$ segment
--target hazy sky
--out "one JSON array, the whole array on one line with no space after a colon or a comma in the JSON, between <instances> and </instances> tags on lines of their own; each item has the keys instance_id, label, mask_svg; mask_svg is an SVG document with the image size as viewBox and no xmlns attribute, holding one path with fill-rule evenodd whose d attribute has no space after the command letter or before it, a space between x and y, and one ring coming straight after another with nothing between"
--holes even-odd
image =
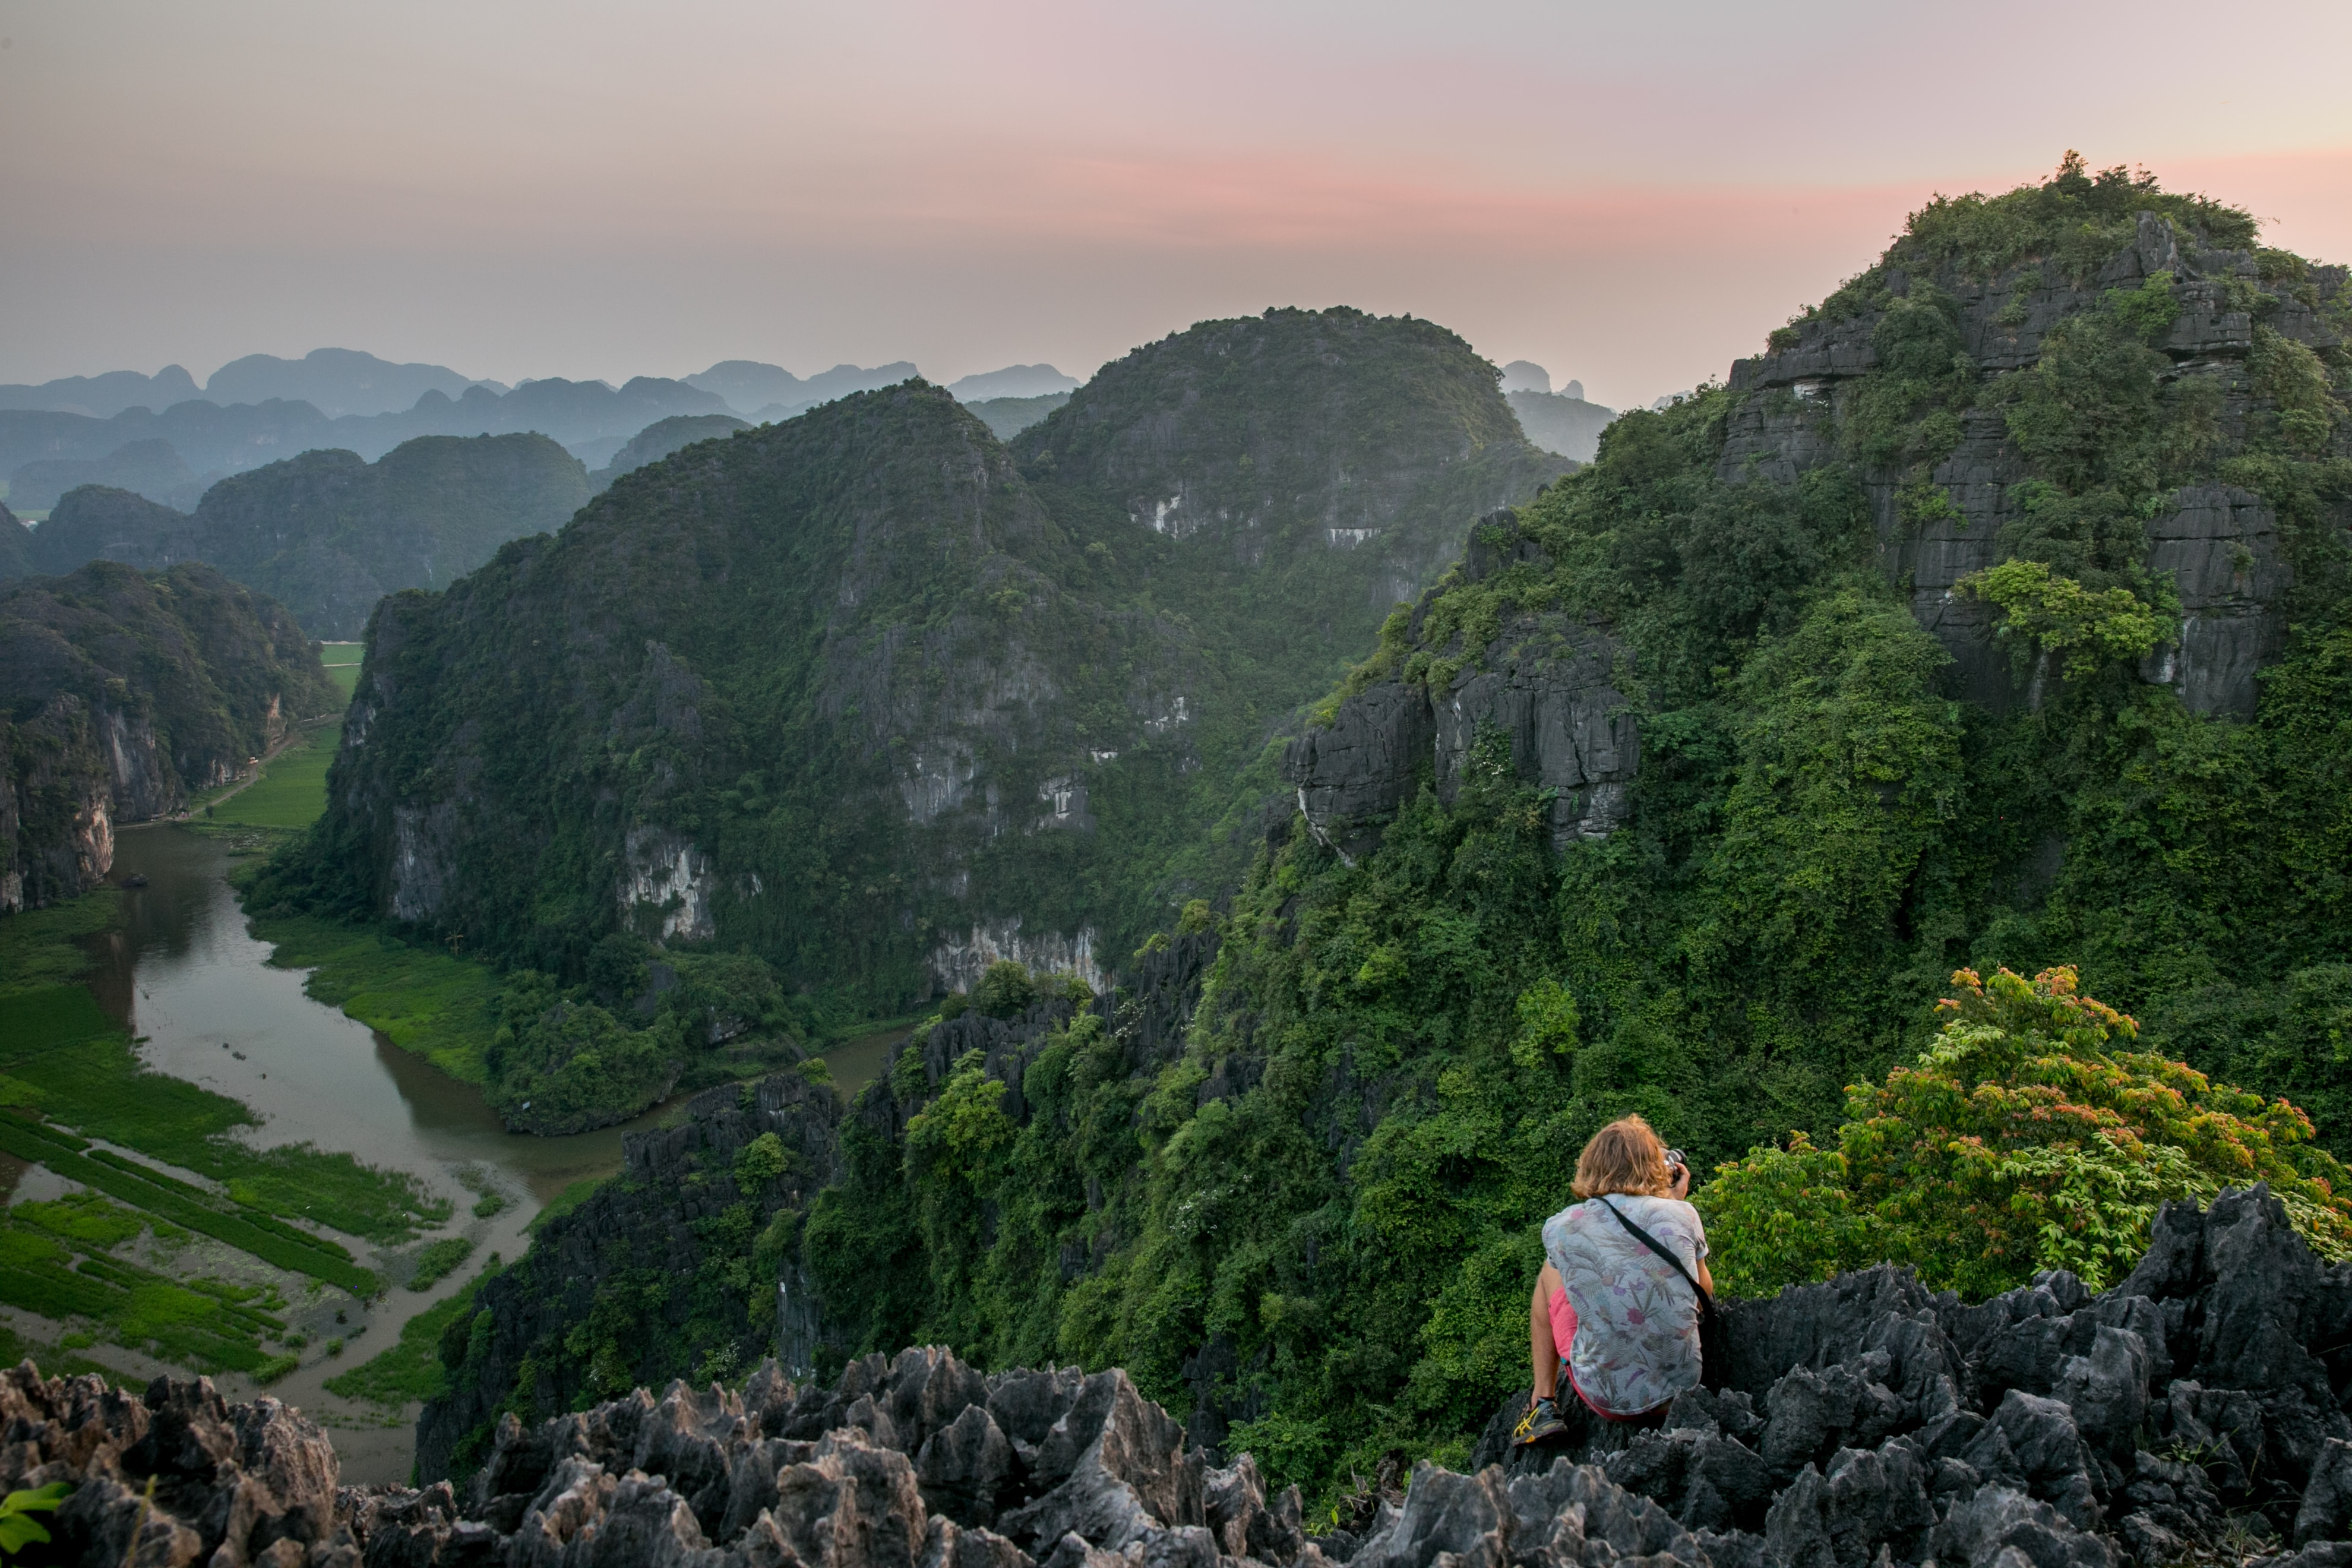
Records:
<instances>
[{"instance_id":1,"label":"hazy sky","mask_svg":"<svg viewBox=\"0 0 2352 1568\"><path fill-rule=\"evenodd\" d=\"M2002 188L2047 171L2069 146L2253 208L2277 242L2325 259L2352 259L2352 6L2334 3L1906 5L1874 0L1388 4L1199 0L1163 4L519 0L0 0L0 381L184 363L200 380L229 356L338 344L488 376L684 374L722 357L760 357L799 371L908 357L940 381L1013 362L1050 361L1075 374L1202 317L1334 302L1436 319L1498 362L1528 356L1621 406L1718 374L1775 324L1867 263L1931 192Z\"/></svg>"}]
</instances>

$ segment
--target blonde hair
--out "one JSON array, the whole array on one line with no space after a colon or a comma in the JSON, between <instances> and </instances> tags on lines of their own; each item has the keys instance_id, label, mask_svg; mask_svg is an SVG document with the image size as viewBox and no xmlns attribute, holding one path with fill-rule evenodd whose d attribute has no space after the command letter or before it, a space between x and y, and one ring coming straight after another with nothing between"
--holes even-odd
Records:
<instances>
[{"instance_id":1,"label":"blonde hair","mask_svg":"<svg viewBox=\"0 0 2352 1568\"><path fill-rule=\"evenodd\" d=\"M1571 1189L1578 1198L1590 1198L1608 1194L1663 1195L1672 1191L1672 1175L1664 1157L1664 1146L1651 1126L1640 1115L1629 1115L1605 1126L1588 1142L1580 1156Z\"/></svg>"}]
</instances>

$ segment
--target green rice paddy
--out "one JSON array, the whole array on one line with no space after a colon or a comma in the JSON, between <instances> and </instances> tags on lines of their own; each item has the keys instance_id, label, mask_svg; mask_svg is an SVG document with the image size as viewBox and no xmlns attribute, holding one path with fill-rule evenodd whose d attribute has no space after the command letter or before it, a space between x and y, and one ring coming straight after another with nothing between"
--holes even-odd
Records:
<instances>
[{"instance_id":1,"label":"green rice paddy","mask_svg":"<svg viewBox=\"0 0 2352 1568\"><path fill-rule=\"evenodd\" d=\"M0 920L0 1152L48 1169L82 1189L58 1200L19 1202L0 1214L0 1301L68 1327L58 1347L31 1346L11 1332L10 1350L35 1349L54 1367L60 1352L105 1341L204 1372L241 1371L265 1382L297 1363L275 1290L158 1269L197 1237L209 1237L270 1266L369 1299L383 1283L320 1226L393 1246L448 1220L454 1206L404 1173L382 1172L304 1143L257 1151L232 1135L256 1120L245 1105L186 1081L146 1069L127 1036L78 981L91 963L79 940L108 930L119 920L119 895L104 890L60 906Z\"/></svg>"},{"instance_id":2,"label":"green rice paddy","mask_svg":"<svg viewBox=\"0 0 2352 1568\"><path fill-rule=\"evenodd\" d=\"M0 1217L0 1302L54 1320L89 1324L84 1343L99 1338L205 1373L234 1370L257 1373L271 1358L263 1344L288 1333L275 1293L207 1279L173 1279L118 1256L119 1248L151 1228L161 1245L171 1248L187 1240L187 1232L85 1192L48 1203L19 1203Z\"/></svg>"},{"instance_id":3,"label":"green rice paddy","mask_svg":"<svg viewBox=\"0 0 2352 1568\"><path fill-rule=\"evenodd\" d=\"M203 811L201 824L213 828L248 827L291 831L306 827L323 813L326 801L326 775L340 742L340 725L324 722L306 731L305 736L264 764L260 778Z\"/></svg>"},{"instance_id":4,"label":"green rice paddy","mask_svg":"<svg viewBox=\"0 0 2352 1568\"><path fill-rule=\"evenodd\" d=\"M359 643L330 643L321 646L321 658L330 678L336 685L348 703L354 692L364 653L364 646Z\"/></svg>"}]
</instances>

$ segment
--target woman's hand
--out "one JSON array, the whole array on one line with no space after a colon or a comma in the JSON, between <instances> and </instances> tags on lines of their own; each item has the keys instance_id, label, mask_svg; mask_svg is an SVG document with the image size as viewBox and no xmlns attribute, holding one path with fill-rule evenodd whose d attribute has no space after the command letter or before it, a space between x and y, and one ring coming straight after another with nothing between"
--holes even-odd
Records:
<instances>
[{"instance_id":1,"label":"woman's hand","mask_svg":"<svg viewBox=\"0 0 2352 1568\"><path fill-rule=\"evenodd\" d=\"M1670 1191L1673 1197L1678 1200L1685 1199L1690 1187L1691 1173L1687 1164L1675 1163L1669 1166L1672 1179Z\"/></svg>"}]
</instances>

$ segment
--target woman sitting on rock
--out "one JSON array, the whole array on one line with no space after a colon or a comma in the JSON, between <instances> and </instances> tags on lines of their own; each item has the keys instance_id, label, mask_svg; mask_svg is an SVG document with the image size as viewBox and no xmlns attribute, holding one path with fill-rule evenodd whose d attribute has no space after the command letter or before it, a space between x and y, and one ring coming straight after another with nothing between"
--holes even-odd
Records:
<instances>
[{"instance_id":1,"label":"woman sitting on rock","mask_svg":"<svg viewBox=\"0 0 2352 1568\"><path fill-rule=\"evenodd\" d=\"M1583 1148L1571 1186L1579 1201L1550 1218L1542 1228L1547 1258L1530 1301L1530 1331L1534 1398L1513 1435L1516 1444L1535 1443L1569 1430L1558 1411L1562 1379L1594 1414L1606 1420L1656 1425L1675 1395L1700 1384L1700 1302L1712 1292L1706 1238L1698 1213L1685 1201L1691 1173L1640 1116L1628 1116L1603 1128Z\"/></svg>"}]
</instances>

